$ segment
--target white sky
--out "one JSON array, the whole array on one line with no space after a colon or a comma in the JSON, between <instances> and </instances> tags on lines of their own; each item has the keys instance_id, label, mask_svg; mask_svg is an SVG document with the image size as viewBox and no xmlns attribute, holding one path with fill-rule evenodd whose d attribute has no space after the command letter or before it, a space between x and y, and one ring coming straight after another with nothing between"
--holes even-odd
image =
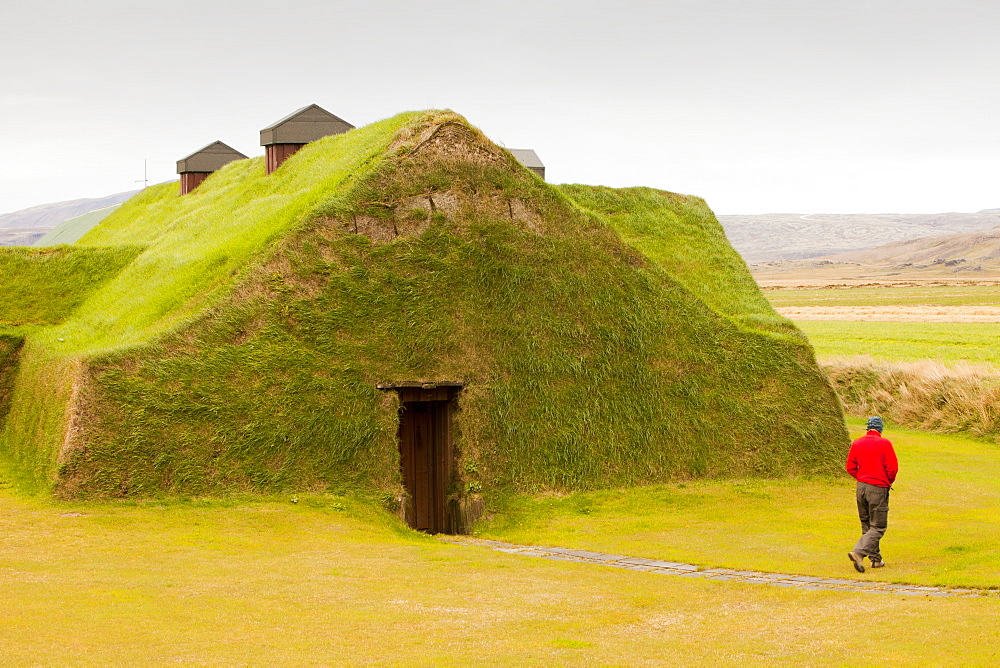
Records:
<instances>
[{"instance_id":1,"label":"white sky","mask_svg":"<svg viewBox=\"0 0 1000 668\"><path fill-rule=\"evenodd\" d=\"M411 109L452 108L506 147L535 149L546 165L548 180L621 186L644 185L702 196L720 214L779 212L941 212L1000 207L1000 3L996 0L664 0L342 1L248 0L0 0L0 133L5 153L0 165L0 213L52 201L101 196L134 188L147 158L151 183L175 178L175 161L218 138L249 155L259 155L259 129L305 104L316 103L359 126Z\"/></svg>"}]
</instances>

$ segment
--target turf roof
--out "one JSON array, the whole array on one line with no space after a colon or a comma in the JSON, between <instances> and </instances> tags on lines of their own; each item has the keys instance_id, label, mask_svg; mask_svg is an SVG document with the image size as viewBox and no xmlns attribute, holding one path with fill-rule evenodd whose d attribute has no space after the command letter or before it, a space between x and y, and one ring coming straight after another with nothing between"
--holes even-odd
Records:
<instances>
[{"instance_id":1,"label":"turf roof","mask_svg":"<svg viewBox=\"0 0 1000 668\"><path fill-rule=\"evenodd\" d=\"M459 465L451 495L459 500L483 493L625 485L683 476L830 471L846 440L838 405L801 335L769 307L702 200L653 190L547 185L451 112L413 112L309 144L268 177L260 157L231 163L183 198L172 183L147 189L87 233L73 246L81 251L127 247L143 249L57 324L9 332L26 339L0 445L27 488L54 489L63 494L116 496L310 488L366 488L391 496L400 493L393 399L375 389L379 381L465 381L456 437Z\"/></svg>"}]
</instances>

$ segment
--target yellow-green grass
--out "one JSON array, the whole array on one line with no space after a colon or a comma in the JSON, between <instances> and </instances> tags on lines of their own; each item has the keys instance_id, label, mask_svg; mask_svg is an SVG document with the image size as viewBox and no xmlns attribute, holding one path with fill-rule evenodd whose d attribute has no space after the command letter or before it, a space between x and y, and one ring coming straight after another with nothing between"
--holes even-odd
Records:
<instances>
[{"instance_id":1,"label":"yellow-green grass","mask_svg":"<svg viewBox=\"0 0 1000 668\"><path fill-rule=\"evenodd\" d=\"M125 245L145 245L149 248L77 310L65 325L50 332L45 344L56 353L89 353L145 343L217 302L264 249L310 215L330 197L340 194L345 181L362 176L400 128L419 115L410 112L349 133L324 138L303 149L272 175L265 175L263 157L232 162L211 175L195 192L178 198L176 182L146 188L80 238L75 245L89 248Z\"/></svg>"},{"instance_id":2,"label":"yellow-green grass","mask_svg":"<svg viewBox=\"0 0 1000 668\"><path fill-rule=\"evenodd\" d=\"M914 361L929 359L948 364L960 362L1000 365L1000 323L949 323L818 321L799 321L795 324L806 334L819 359L868 355L877 359L892 361Z\"/></svg>"},{"instance_id":3,"label":"yellow-green grass","mask_svg":"<svg viewBox=\"0 0 1000 668\"><path fill-rule=\"evenodd\" d=\"M920 305L949 306L974 305L1000 305L1000 285L945 284L947 285L896 286L886 285L852 288L794 289L765 290L764 294L773 307L824 306L859 306Z\"/></svg>"},{"instance_id":4,"label":"yellow-green grass","mask_svg":"<svg viewBox=\"0 0 1000 668\"><path fill-rule=\"evenodd\" d=\"M695 197L659 191L649 188L628 188L616 189L598 186L562 185L561 189L580 205L600 215L618 234L622 239L675 276L685 287L721 313L733 318L743 326L795 337L800 336L791 323L777 314L759 289L742 258L728 243L725 233L704 201ZM664 199L674 204L669 211L665 211Z\"/></svg>"},{"instance_id":5,"label":"yellow-green grass","mask_svg":"<svg viewBox=\"0 0 1000 668\"><path fill-rule=\"evenodd\" d=\"M73 248L66 245L40 249L21 247L0 248L0 331L31 325L59 323L64 320L97 289L110 280L138 255L142 248L134 246L107 248Z\"/></svg>"},{"instance_id":6,"label":"yellow-green grass","mask_svg":"<svg viewBox=\"0 0 1000 668\"><path fill-rule=\"evenodd\" d=\"M908 362L929 359L948 364L961 362L1000 365L1000 323L901 322L819 321L803 320L794 324L807 335L819 359L868 355L879 360ZM861 288L770 290L763 292L773 307L831 307L956 306L994 306L1000 304L1000 285L949 284L899 287L886 285Z\"/></svg>"},{"instance_id":7,"label":"yellow-green grass","mask_svg":"<svg viewBox=\"0 0 1000 668\"><path fill-rule=\"evenodd\" d=\"M60 504L11 498L0 493L0 587L4 602L0 618L0 657L6 665L238 664L563 665L846 663L995 663L1000 656L995 640L1000 627L997 598L953 599L789 590L758 585L709 582L530 558L447 544L402 528L395 520L355 498L304 497L294 506L288 498L130 505L104 503Z\"/></svg>"},{"instance_id":8,"label":"yellow-green grass","mask_svg":"<svg viewBox=\"0 0 1000 668\"><path fill-rule=\"evenodd\" d=\"M479 535L518 543L562 546L688 562L704 566L727 567L830 577L855 577L846 555L860 534L854 498L854 481L845 474L841 477L767 480L702 481L553 497L512 499L491 521L480 525ZM996 474L1000 461L1000 448L994 444L968 438L889 429L886 434L894 443L902 469L891 496L888 531L881 546L889 568L865 573L859 579L939 585L1000 587L1000 479ZM852 422L854 437L860 434L861 421Z\"/></svg>"}]
</instances>

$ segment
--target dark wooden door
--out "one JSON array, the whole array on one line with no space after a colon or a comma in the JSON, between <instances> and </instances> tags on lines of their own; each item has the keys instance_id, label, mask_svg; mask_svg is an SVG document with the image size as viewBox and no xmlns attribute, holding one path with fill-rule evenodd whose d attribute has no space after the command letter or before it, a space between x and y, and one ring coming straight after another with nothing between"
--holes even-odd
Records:
<instances>
[{"instance_id":1,"label":"dark wooden door","mask_svg":"<svg viewBox=\"0 0 1000 668\"><path fill-rule=\"evenodd\" d=\"M450 468L449 401L413 401L403 402L400 414L399 439L401 464L404 484L410 496L412 505L407 517L409 524L415 529L436 533L446 530L446 494Z\"/></svg>"}]
</instances>

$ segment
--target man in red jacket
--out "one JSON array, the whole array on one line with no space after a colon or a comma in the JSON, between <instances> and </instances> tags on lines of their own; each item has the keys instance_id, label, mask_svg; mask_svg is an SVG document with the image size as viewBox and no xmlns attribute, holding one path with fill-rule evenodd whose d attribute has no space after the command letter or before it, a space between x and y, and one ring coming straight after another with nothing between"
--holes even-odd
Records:
<instances>
[{"instance_id":1,"label":"man in red jacket","mask_svg":"<svg viewBox=\"0 0 1000 668\"><path fill-rule=\"evenodd\" d=\"M857 480L856 489L857 506L862 528L862 536L848 556L857 572L866 572L862 560L867 556L870 560L872 569L886 566L880 554L879 543L887 528L889 493L898 471L898 463L891 442L881 436L884 426L881 417L870 417L867 422L867 434L852 443L846 464L846 470Z\"/></svg>"}]
</instances>

